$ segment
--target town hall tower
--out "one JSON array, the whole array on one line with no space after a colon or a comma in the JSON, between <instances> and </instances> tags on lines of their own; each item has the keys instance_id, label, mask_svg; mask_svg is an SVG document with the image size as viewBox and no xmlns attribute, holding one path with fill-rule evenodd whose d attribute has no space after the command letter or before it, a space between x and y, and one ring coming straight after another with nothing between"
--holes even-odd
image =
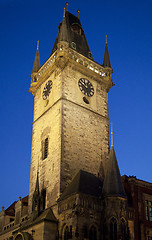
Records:
<instances>
[{"instance_id":1,"label":"town hall tower","mask_svg":"<svg viewBox=\"0 0 152 240\"><path fill-rule=\"evenodd\" d=\"M31 166L30 180L29 201L29 212L32 208L32 198L36 182L38 167L39 169L39 174L40 190L45 189L46 193L46 208L54 205L56 201L75 175L80 169L91 172L97 176L103 177L107 158L109 151L109 129L108 106L108 92L112 85L112 70L109 57L108 48L106 43L103 65L98 64L94 60L90 50L79 18L66 11L64 14L62 22L59 26L59 31L49 59L40 67L38 48L31 76L31 85L30 90L34 97L34 109L33 128L32 143Z\"/></svg>"}]
</instances>

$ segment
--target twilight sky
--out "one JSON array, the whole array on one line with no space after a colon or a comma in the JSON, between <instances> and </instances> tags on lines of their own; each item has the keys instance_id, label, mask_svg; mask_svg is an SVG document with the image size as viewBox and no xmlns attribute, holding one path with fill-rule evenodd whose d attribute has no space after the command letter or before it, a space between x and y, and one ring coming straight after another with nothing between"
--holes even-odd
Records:
<instances>
[{"instance_id":1,"label":"twilight sky","mask_svg":"<svg viewBox=\"0 0 152 240\"><path fill-rule=\"evenodd\" d=\"M122 175L135 175L137 178L152 182L152 92L152 4L152 0L129 0L125 1L113 0L106 1L96 0L93 1L89 0L69 0L69 6L68 10L77 16L77 9L80 9L80 18L88 43L93 55L94 60L102 64L105 45L105 35L108 34L108 45L112 68L113 68L113 81L116 85L109 91L109 115L110 119L113 123L114 133L114 145L120 169ZM3 204L6 208L20 196L24 198L28 193L30 170L30 158L32 134L33 102L33 98L32 94L27 92L30 86L30 75L32 70L36 49L36 41L40 40L40 57L41 65L47 60L50 55L58 30L58 25L62 20L65 1L37 0L0 0L0 100L0 107L1 111L0 124L1 131L0 146L0 156L1 160L0 165L0 209Z\"/></svg>"}]
</instances>

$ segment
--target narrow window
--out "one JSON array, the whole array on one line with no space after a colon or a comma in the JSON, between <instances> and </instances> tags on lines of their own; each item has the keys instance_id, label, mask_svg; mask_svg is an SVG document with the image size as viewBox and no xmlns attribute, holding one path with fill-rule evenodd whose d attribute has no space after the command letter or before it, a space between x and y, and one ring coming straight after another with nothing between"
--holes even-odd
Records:
<instances>
[{"instance_id":1,"label":"narrow window","mask_svg":"<svg viewBox=\"0 0 152 240\"><path fill-rule=\"evenodd\" d=\"M66 226L64 233L64 240L68 240L69 233L68 226Z\"/></svg>"},{"instance_id":2,"label":"narrow window","mask_svg":"<svg viewBox=\"0 0 152 240\"><path fill-rule=\"evenodd\" d=\"M43 160L47 158L48 154L48 138L46 138L44 142L43 151Z\"/></svg>"},{"instance_id":3,"label":"narrow window","mask_svg":"<svg viewBox=\"0 0 152 240\"><path fill-rule=\"evenodd\" d=\"M46 201L46 189L42 189L41 193L41 197L42 207L41 205L43 211L45 209Z\"/></svg>"},{"instance_id":4,"label":"narrow window","mask_svg":"<svg viewBox=\"0 0 152 240\"><path fill-rule=\"evenodd\" d=\"M145 210L146 220L151 221L152 221L152 201L150 201L146 200L145 203Z\"/></svg>"},{"instance_id":5,"label":"narrow window","mask_svg":"<svg viewBox=\"0 0 152 240\"><path fill-rule=\"evenodd\" d=\"M112 218L110 222L110 239L113 240L117 240L117 223L115 218Z\"/></svg>"},{"instance_id":6,"label":"narrow window","mask_svg":"<svg viewBox=\"0 0 152 240\"><path fill-rule=\"evenodd\" d=\"M126 227L125 220L123 218L121 221L121 230L122 236L122 240L125 240L126 238Z\"/></svg>"},{"instance_id":7,"label":"narrow window","mask_svg":"<svg viewBox=\"0 0 152 240\"><path fill-rule=\"evenodd\" d=\"M97 240L97 231L95 226L92 226L89 231L89 240Z\"/></svg>"}]
</instances>

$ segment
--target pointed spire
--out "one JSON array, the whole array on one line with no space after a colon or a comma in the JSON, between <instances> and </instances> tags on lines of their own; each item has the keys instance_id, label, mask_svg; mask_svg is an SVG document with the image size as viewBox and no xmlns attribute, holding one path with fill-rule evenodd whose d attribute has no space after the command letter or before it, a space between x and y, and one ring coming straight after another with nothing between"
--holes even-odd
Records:
<instances>
[{"instance_id":1,"label":"pointed spire","mask_svg":"<svg viewBox=\"0 0 152 240\"><path fill-rule=\"evenodd\" d=\"M64 8L64 12L63 17L65 17L65 6Z\"/></svg>"},{"instance_id":2,"label":"pointed spire","mask_svg":"<svg viewBox=\"0 0 152 240\"><path fill-rule=\"evenodd\" d=\"M58 44L60 41L64 41L68 43L69 43L69 47L73 48L75 50L79 53L83 55L88 58L90 58L90 51L86 38L81 24L80 19L72 14L66 9L65 14L63 17L62 23L60 23L59 27L59 31L56 39L52 50L51 55L58 49ZM92 60L92 57L91 58Z\"/></svg>"},{"instance_id":3,"label":"pointed spire","mask_svg":"<svg viewBox=\"0 0 152 240\"><path fill-rule=\"evenodd\" d=\"M78 16L78 18L79 20L80 10L77 10Z\"/></svg>"},{"instance_id":4,"label":"pointed spire","mask_svg":"<svg viewBox=\"0 0 152 240\"><path fill-rule=\"evenodd\" d=\"M107 165L107 170L103 186L103 194L105 197L108 196L113 197L111 196L116 197L120 196L121 197L126 198L126 195L121 178L120 172L115 153L114 148L112 145L111 147L108 164Z\"/></svg>"},{"instance_id":5,"label":"pointed spire","mask_svg":"<svg viewBox=\"0 0 152 240\"><path fill-rule=\"evenodd\" d=\"M68 10L68 5L69 5L67 1L66 3L66 13Z\"/></svg>"},{"instance_id":6,"label":"pointed spire","mask_svg":"<svg viewBox=\"0 0 152 240\"><path fill-rule=\"evenodd\" d=\"M39 69L40 67L40 63L39 50L39 41L37 41L37 49L36 53L33 67L32 72L32 73L36 73Z\"/></svg>"},{"instance_id":7,"label":"pointed spire","mask_svg":"<svg viewBox=\"0 0 152 240\"><path fill-rule=\"evenodd\" d=\"M65 13L63 17L63 18L59 31L58 41L64 41L68 42L68 31L67 27Z\"/></svg>"},{"instance_id":8,"label":"pointed spire","mask_svg":"<svg viewBox=\"0 0 152 240\"><path fill-rule=\"evenodd\" d=\"M106 37L106 42L104 55L103 66L106 67L110 67L111 69L111 66L109 54L107 42L107 34Z\"/></svg>"}]
</instances>

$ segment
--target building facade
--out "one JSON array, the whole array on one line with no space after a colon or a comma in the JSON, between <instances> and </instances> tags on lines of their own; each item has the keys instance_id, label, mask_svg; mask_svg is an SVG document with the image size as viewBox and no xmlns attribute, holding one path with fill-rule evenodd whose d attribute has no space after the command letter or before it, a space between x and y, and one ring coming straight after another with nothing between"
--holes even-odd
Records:
<instances>
[{"instance_id":1,"label":"building facade","mask_svg":"<svg viewBox=\"0 0 152 240\"><path fill-rule=\"evenodd\" d=\"M40 67L39 51L38 47L31 76L31 82L30 91L34 97L34 108L32 142L31 161L29 195L15 202L7 209L2 208L0 215L0 240L49 240L62 239L115 240L119 239L126 240L140 239L145 240L152 239L152 184L139 180L134 177L121 176L118 165L113 145L110 149L109 138L108 93L113 84L112 79L113 70L111 66L107 43L106 43L103 64L99 64L94 60L90 50L79 18L67 11L65 11L62 22L59 25L59 31L50 56L48 60Z\"/></svg>"}]
</instances>

